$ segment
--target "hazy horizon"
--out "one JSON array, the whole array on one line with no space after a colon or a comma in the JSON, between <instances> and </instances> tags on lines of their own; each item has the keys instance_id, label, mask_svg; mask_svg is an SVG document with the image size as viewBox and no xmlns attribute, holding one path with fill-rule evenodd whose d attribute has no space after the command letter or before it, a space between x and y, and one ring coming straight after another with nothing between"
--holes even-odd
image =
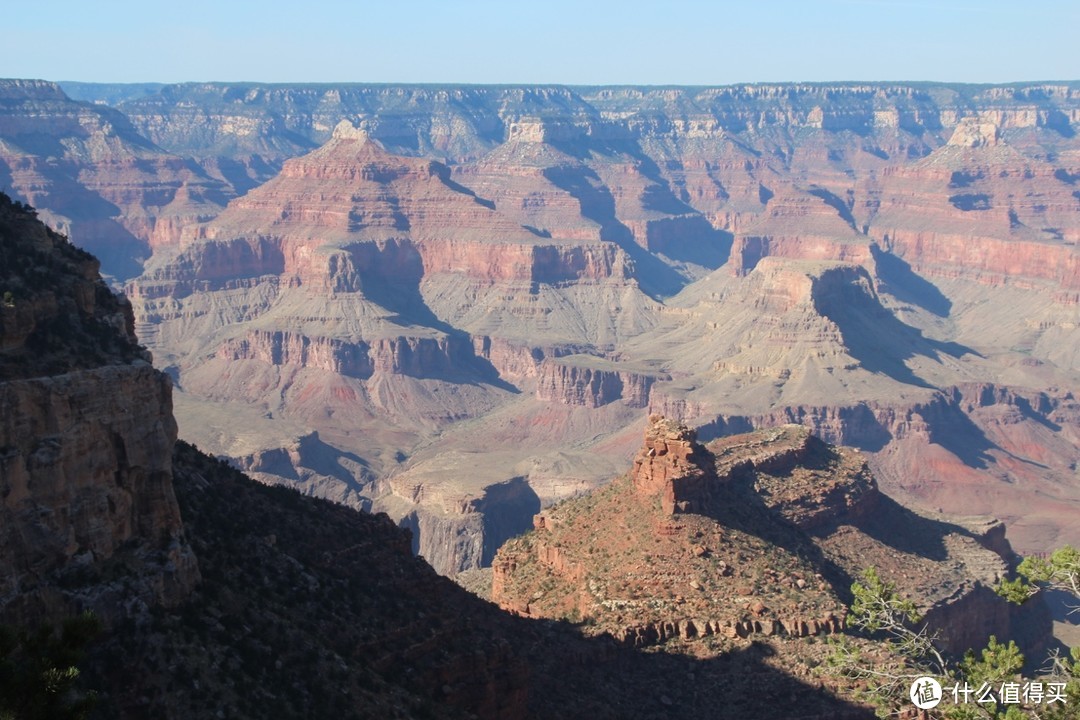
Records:
<instances>
[{"instance_id":1,"label":"hazy horizon","mask_svg":"<svg viewBox=\"0 0 1080 720\"><path fill-rule=\"evenodd\" d=\"M1062 0L1035 0L1029 3L907 0L775 0L765 3L716 3L694 0L663 3L600 1L576 5L566 0L553 0L539 9L484 0L412 0L391 5L372 2L349 3L313 0L298 14L295 6L277 2L223 4L194 0L180 8L114 0L90 5L66 0L11 7L5 12L6 38L0 49L0 71L5 76L69 82L162 83L194 82L563 85L699 86L804 82L938 82L988 84L1080 79L1080 54L1073 52L1073 29L1080 24L1080 5Z\"/></svg>"},{"instance_id":2,"label":"hazy horizon","mask_svg":"<svg viewBox=\"0 0 1080 720\"><path fill-rule=\"evenodd\" d=\"M613 88L717 88L751 86L794 85L821 86L872 85L930 85L939 86L962 85L994 87L1005 86L1024 86L1042 84L1080 84L1080 78L1036 78L1004 82L971 82L948 80L925 80L905 78L856 80L844 79L804 81L800 80L718 83L713 84L663 83L609 83L509 82L488 83L480 82L429 82L417 81L403 82L343 80L339 81L289 81L237 79L233 80L212 79L166 82L152 80L140 81L87 81L62 78L22 77L9 77L2 79L15 80L37 80L64 85L110 86L114 85L147 86L163 86L193 84L247 85L270 86L328 86L337 87L350 86L427 87L520 87Z\"/></svg>"}]
</instances>

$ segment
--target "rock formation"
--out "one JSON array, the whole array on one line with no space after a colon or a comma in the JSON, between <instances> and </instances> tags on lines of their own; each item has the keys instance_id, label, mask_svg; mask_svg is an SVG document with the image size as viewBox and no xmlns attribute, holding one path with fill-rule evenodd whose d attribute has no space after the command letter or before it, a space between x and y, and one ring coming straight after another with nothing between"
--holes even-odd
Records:
<instances>
[{"instance_id":1,"label":"rock formation","mask_svg":"<svg viewBox=\"0 0 1080 720\"><path fill-rule=\"evenodd\" d=\"M714 473L702 446L696 442L696 433L680 423L668 420L658 415L652 415L645 432L644 445L635 458L631 478L635 491L645 497L659 496L662 510L668 514L702 509L707 505L710 487L715 480Z\"/></svg>"},{"instance_id":2,"label":"rock formation","mask_svg":"<svg viewBox=\"0 0 1080 720\"><path fill-rule=\"evenodd\" d=\"M23 622L51 620L79 609L93 609L108 621L120 617L123 605L174 606L185 599L199 579L198 566L184 537L172 484L171 450L177 436L168 378L152 368L132 333L131 307L101 283L97 261L36 221L33 212L0 194L0 241L5 261L0 282L5 291L0 328L0 494L4 498L0 510L0 613ZM115 567L126 567L125 577L106 578Z\"/></svg>"},{"instance_id":3,"label":"rock formation","mask_svg":"<svg viewBox=\"0 0 1080 720\"><path fill-rule=\"evenodd\" d=\"M795 638L842 631L846 614L839 600L863 569L872 565L917 603L951 652L984 644L990 633L1009 638L1034 625L1049 633L1045 615L1029 607L1024 618L993 593L992 586L1005 574L1012 550L1001 543L1001 524L968 520L964 526L916 515L881 494L863 456L852 449L830 447L796 424L722 438L703 447L686 427L657 415L650 416L643 443L629 475L590 495L565 501L536 516L533 531L506 544L495 557L492 596L502 607L527 616L581 618L633 646L710 638L729 643L753 635ZM1029 643L1043 640L1024 631Z\"/></svg>"}]
</instances>

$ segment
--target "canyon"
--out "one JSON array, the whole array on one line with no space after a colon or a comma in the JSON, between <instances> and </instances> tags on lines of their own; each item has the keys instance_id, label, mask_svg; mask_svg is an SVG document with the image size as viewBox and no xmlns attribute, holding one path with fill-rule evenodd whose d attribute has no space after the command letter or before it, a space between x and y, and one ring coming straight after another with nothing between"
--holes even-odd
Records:
<instances>
[{"instance_id":1,"label":"canyon","mask_svg":"<svg viewBox=\"0 0 1080 720\"><path fill-rule=\"evenodd\" d=\"M999 517L1015 549L1034 553L1080 539L1080 405L1076 398L1080 336L1080 142L1080 87L1073 83L972 86L933 84L756 85L719 88L614 88L209 84L168 85L106 106L92 85L3 80L0 90L0 181L56 228L103 258L103 269L132 300L136 333L174 382L179 435L265 481L390 515L413 531L413 549L447 575L489 564L503 541L529 528L540 509L625 473L648 413L685 421L705 441L786 423L803 424L824 441L862 450L884 494L925 512Z\"/></svg>"},{"instance_id":2,"label":"canyon","mask_svg":"<svg viewBox=\"0 0 1080 720\"><path fill-rule=\"evenodd\" d=\"M170 382L136 341L131 305L102 281L95 258L40 222L33 208L0 193L0 284L4 289L0 317L0 628L6 672L0 702L5 713L113 718L278 717L403 718L660 717L673 711L695 716L721 704L755 716L864 718L868 710L749 646L710 660L669 654L642 654L604 637L585 637L573 626L510 616L438 574L412 551L410 534L384 514L368 513L251 480L229 465L177 440ZM762 689L791 700L765 702L756 692ZM579 670L569 683L562 674L569 666Z\"/></svg>"}]
</instances>

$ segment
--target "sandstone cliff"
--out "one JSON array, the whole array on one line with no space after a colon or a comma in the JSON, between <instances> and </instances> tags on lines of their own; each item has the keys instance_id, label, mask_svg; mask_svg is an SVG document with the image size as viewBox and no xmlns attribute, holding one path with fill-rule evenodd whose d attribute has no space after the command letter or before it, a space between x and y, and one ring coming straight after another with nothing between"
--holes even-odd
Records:
<instances>
[{"instance_id":1,"label":"sandstone cliff","mask_svg":"<svg viewBox=\"0 0 1080 720\"><path fill-rule=\"evenodd\" d=\"M536 394L537 399L595 408L620 400L628 407L643 408L649 406L650 390L657 381L668 379L665 373L627 367L589 355L568 355L542 361L537 369Z\"/></svg>"}]
</instances>

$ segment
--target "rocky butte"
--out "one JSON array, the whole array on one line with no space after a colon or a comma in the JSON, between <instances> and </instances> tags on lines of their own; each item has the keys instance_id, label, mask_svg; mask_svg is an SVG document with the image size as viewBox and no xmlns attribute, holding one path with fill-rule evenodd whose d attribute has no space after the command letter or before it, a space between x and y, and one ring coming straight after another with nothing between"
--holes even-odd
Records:
<instances>
[{"instance_id":1,"label":"rocky butte","mask_svg":"<svg viewBox=\"0 0 1080 720\"><path fill-rule=\"evenodd\" d=\"M858 451L826 445L800 426L787 425L724 438L702 446L688 427L654 414L649 420L632 470L603 489L559 503L534 518L534 530L503 545L493 563L492 599L506 609L530 617L570 618L636 648L674 640L708 654L736 647L747 638L776 638L781 653L799 655L790 644L793 639L843 632L847 613L842 597L864 568L873 565L907 597L915 598L932 632L939 632L943 646L956 653L983 645L991 634L1041 646L1047 639L1050 619L1041 608L1012 608L992 591L1012 560L1000 523L975 517L958 524L911 513L880 493L864 457Z\"/></svg>"},{"instance_id":2,"label":"rocky butte","mask_svg":"<svg viewBox=\"0 0 1080 720\"><path fill-rule=\"evenodd\" d=\"M104 216L135 238L105 254L123 259L139 334L174 381L179 434L264 480L389 514L414 532L414 547L446 575L487 564L502 541L526 528L540 508L618 476L637 443L641 414L658 412L694 427L704 441L792 422L826 440L861 450L883 490L919 511L998 515L1016 549L1028 553L1079 541L1078 264L1080 88L1073 82L998 86L904 83L665 88L183 84L118 95L114 88L66 85L83 100L120 98L112 108L75 101L49 82L3 82L0 171L16 193L69 220L73 240ZM78 192L95 212L77 216L60 201ZM71 193L40 193L47 183L71 183Z\"/></svg>"}]
</instances>

